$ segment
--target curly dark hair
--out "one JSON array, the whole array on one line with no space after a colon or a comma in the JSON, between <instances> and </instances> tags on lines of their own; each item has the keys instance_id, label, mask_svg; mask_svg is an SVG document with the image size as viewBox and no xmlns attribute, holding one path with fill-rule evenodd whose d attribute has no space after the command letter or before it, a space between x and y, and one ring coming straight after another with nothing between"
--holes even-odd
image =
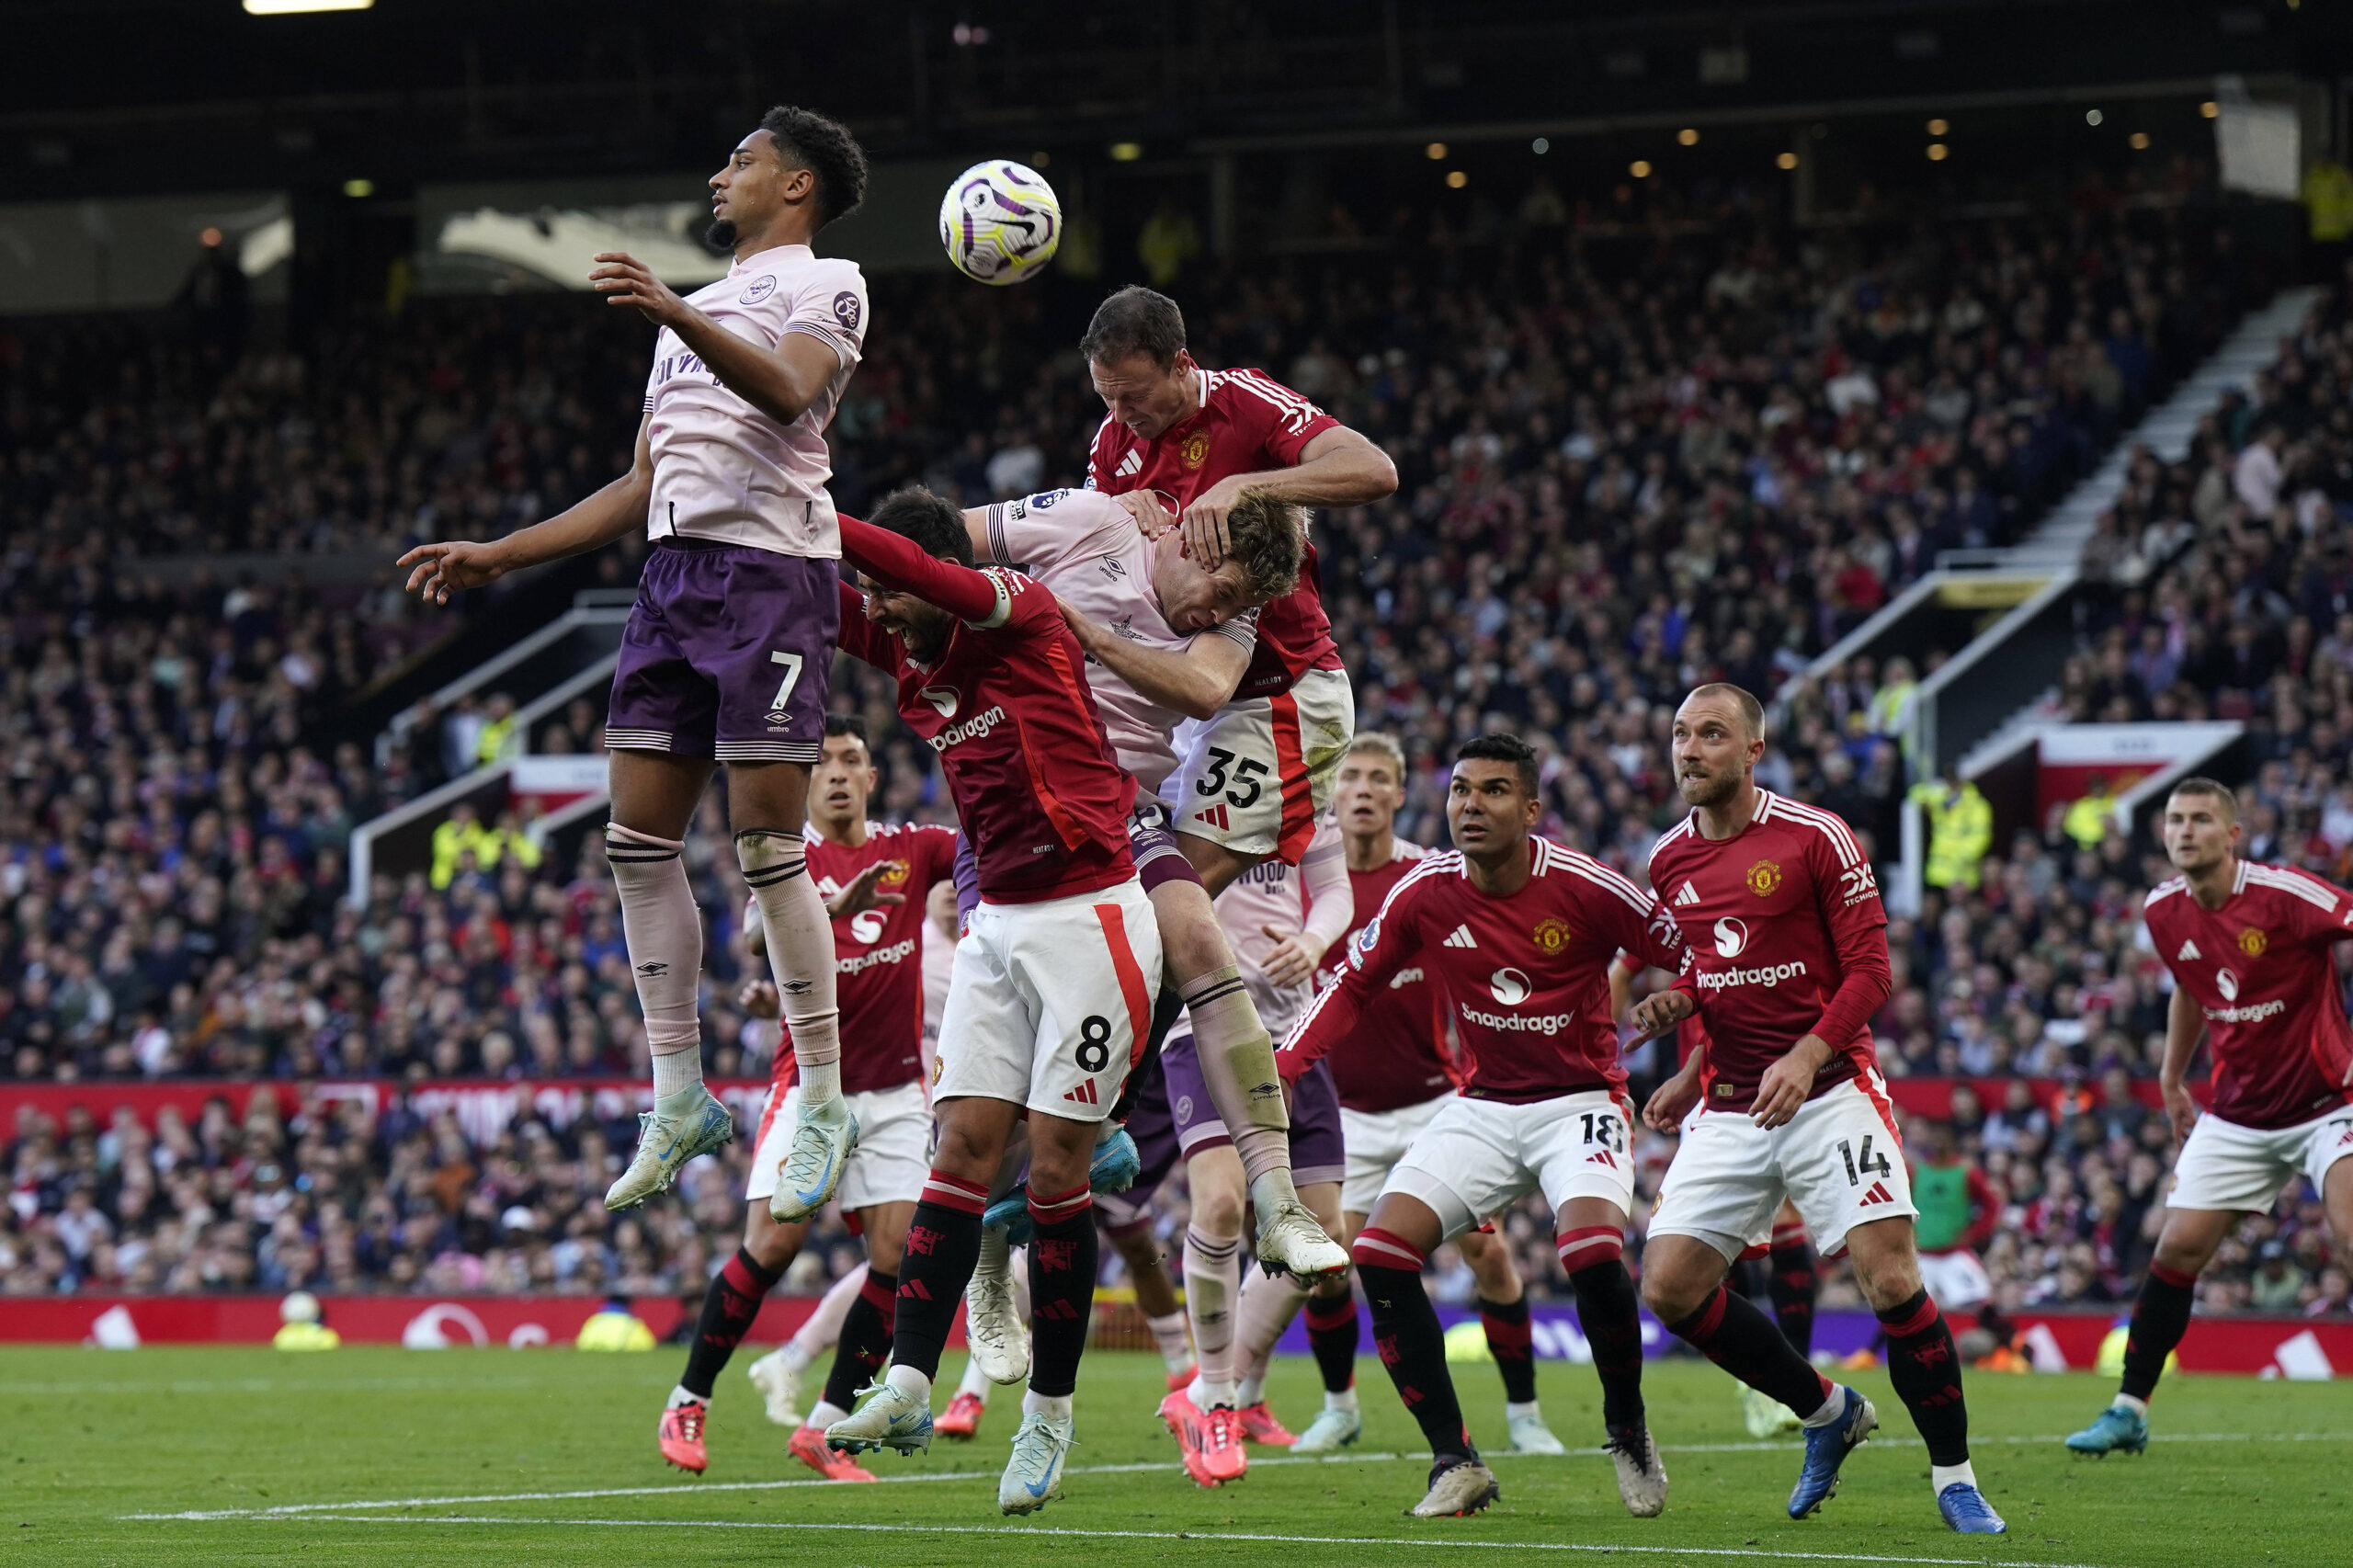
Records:
<instances>
[{"instance_id":1,"label":"curly dark hair","mask_svg":"<svg viewBox=\"0 0 2353 1568\"><path fill-rule=\"evenodd\" d=\"M814 111L792 106L777 106L763 115L758 127L770 134L787 165L808 169L815 176L822 226L852 212L863 200L869 178L868 160L858 141L842 123Z\"/></svg>"}]
</instances>

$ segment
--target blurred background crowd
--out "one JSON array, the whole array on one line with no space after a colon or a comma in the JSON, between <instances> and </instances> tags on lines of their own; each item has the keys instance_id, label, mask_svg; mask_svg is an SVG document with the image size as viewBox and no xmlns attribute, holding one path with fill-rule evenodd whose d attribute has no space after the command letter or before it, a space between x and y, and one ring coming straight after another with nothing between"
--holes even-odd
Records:
<instances>
[{"instance_id":1,"label":"blurred background crowd","mask_svg":"<svg viewBox=\"0 0 2353 1568\"><path fill-rule=\"evenodd\" d=\"M350 829L490 756L501 699L428 714L391 741L369 700L464 630L402 595L391 559L420 540L496 533L558 511L625 467L645 345L578 296L423 301L306 356L82 317L0 326L0 1071L20 1083L181 1077L387 1081L384 1109L313 1096L288 1120L229 1090L191 1118L17 1118L6 1139L0 1290L699 1290L740 1227L743 1144L694 1168L677 1200L615 1220L597 1200L630 1126L526 1113L494 1131L415 1111L400 1086L433 1080L642 1076L643 1038L601 853L559 854L502 823L466 857L346 898ZM1664 748L1673 702L1708 678L1779 699L1765 782L1839 812L1883 860L1915 772L1904 750L1910 695L1936 661L1808 665L1951 551L2014 542L2268 291L2269 279L2196 204L2085 204L2061 215L1790 230L1726 196L1684 205L1676 234L1588 223L1541 183L1477 222L1411 214L1379 252L1186 270L1175 288L1203 364L1260 366L1388 448L1403 480L1390 502L1317 518L1324 599L1356 685L1358 726L1396 734L1414 765L1402 835L1442 845L1444 770L1461 740L1509 727L1542 750L1549 830L1636 874L1676 806ZM2165 983L2138 926L2139 892L2165 874L2151 845L2057 821L2023 831L1890 928L1896 990L1874 1025L1889 1075L1980 1079L1934 1135L1992 1183L1984 1256L2004 1302L2126 1301L2153 1246L2174 1139L2141 1096L2161 1055ZM2341 508L2353 502L2353 311L2330 293L2253 392L2215 407L2180 463L2141 452L2084 561L2102 587L2057 700L2079 718L2243 717L2259 734L2248 851L2344 881L2353 846L2353 570ZM877 334L830 433L846 511L915 480L969 503L1080 482L1099 409L1073 346L1091 291L1059 283L1005 292L892 276L874 279ZM2347 1281L2308 1199L2249 1222L2200 1287L2211 1306L2346 1311ZM688 844L708 930L707 1072L761 1078L774 1041L733 1009L743 890L714 802ZM881 815L948 820L928 754L896 727L881 683L846 665L836 703L866 710L885 777ZM174 574L194 551L355 562L310 576ZM1539 1292L1564 1291L1542 1215L1505 1226ZM535 751L596 753L602 711L583 702L532 737ZM855 1250L823 1231L799 1282L847 1267ZM600 580L632 581L633 551L616 548ZM1631 1062L1641 1087L1671 1065L1648 1053ZM1644 1137L1646 1198L1667 1147Z\"/></svg>"}]
</instances>

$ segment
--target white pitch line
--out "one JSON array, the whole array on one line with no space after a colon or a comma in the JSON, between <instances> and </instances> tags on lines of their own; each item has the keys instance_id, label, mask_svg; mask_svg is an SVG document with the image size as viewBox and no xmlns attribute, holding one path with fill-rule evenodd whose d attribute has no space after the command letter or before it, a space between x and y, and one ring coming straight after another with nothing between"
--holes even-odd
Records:
<instances>
[{"instance_id":1,"label":"white pitch line","mask_svg":"<svg viewBox=\"0 0 2353 1568\"><path fill-rule=\"evenodd\" d=\"M813 1478L735 1483L691 1482L646 1486L309 1503L245 1509L191 1510L118 1516L122 1520L200 1522L294 1517L379 1508L419 1508L492 1503L588 1500L602 1498L767 1491L824 1486L922 1483L996 1479L996 1472L981 1471L925 1471L880 1476L872 1483L851 1483ZM2153 1434L2152 1441L2173 1443L2353 1441L2353 1432ZM1280 1455L1252 1459L1252 1468L1295 1465L1343 1465L1425 1460L1426 1455L1370 1451L1313 1457ZM1659 1446L1661 1453L1684 1454L1799 1451L1796 1442L1750 1442ZM1068 1475L1170 1472L1181 1471L1180 1463L1153 1462L1066 1467ZM2007 1435L1973 1437L1976 1446L2037 1446L2060 1444L2063 1437ZM1923 1448L1921 1439L1873 1436L1868 1445L1873 1448ZM1599 1448L1570 1449L1569 1457L1600 1457L1607 1451ZM1540 1457L1499 1452L1490 1458L1511 1460Z\"/></svg>"},{"instance_id":2,"label":"white pitch line","mask_svg":"<svg viewBox=\"0 0 2353 1568\"><path fill-rule=\"evenodd\" d=\"M1013 1538L1048 1536L1091 1540L1191 1540L1216 1542L1369 1546L1754 1559L1780 1562L1830 1562L1938 1565L1941 1568L2099 1568L2096 1565L1991 1558L1961 1558L1844 1552L1812 1547L1791 1552L1760 1549L1580 1542L1530 1542L1487 1539L1324 1537L1256 1532L1101 1530L1021 1524L1001 1526L773 1521L570 1519L461 1516L345 1516L347 1522L368 1523L673 1528L709 1528L862 1533L978 1535Z\"/></svg>"}]
</instances>

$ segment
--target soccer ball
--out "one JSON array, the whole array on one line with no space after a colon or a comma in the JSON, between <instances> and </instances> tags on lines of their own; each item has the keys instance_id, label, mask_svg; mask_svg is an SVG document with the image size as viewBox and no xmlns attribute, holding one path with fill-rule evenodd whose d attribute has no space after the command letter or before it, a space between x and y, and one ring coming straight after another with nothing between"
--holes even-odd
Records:
<instances>
[{"instance_id":1,"label":"soccer ball","mask_svg":"<svg viewBox=\"0 0 2353 1568\"><path fill-rule=\"evenodd\" d=\"M1058 199L1041 176L1019 163L994 159L972 166L952 181L938 211L941 241L951 264L965 276L994 287L1022 281L1044 266L1056 251L1063 224Z\"/></svg>"}]
</instances>

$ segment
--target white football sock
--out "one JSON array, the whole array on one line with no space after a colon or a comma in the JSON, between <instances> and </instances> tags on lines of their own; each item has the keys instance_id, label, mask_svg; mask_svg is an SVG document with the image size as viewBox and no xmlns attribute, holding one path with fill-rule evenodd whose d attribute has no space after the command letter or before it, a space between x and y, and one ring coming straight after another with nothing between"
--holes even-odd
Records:
<instances>
[{"instance_id":1,"label":"white football sock","mask_svg":"<svg viewBox=\"0 0 2353 1568\"><path fill-rule=\"evenodd\" d=\"M1147 1318L1147 1324L1168 1372L1173 1375L1185 1369L1195 1361L1188 1335L1186 1312L1181 1309L1164 1316Z\"/></svg>"},{"instance_id":2,"label":"white football sock","mask_svg":"<svg viewBox=\"0 0 2353 1568\"><path fill-rule=\"evenodd\" d=\"M2120 1392L2113 1399L2111 1407L2124 1410L2138 1416L2145 1418L2147 1404L2145 1400Z\"/></svg>"},{"instance_id":3,"label":"white football sock","mask_svg":"<svg viewBox=\"0 0 2353 1568\"><path fill-rule=\"evenodd\" d=\"M885 1380L887 1385L908 1394L918 1403L928 1406L932 1391L932 1379L911 1367L894 1363L888 1370Z\"/></svg>"},{"instance_id":4,"label":"white football sock","mask_svg":"<svg viewBox=\"0 0 2353 1568\"><path fill-rule=\"evenodd\" d=\"M1357 1389L1353 1386L1336 1392L1327 1390L1324 1393L1324 1409L1356 1413L1359 1409Z\"/></svg>"},{"instance_id":5,"label":"white football sock","mask_svg":"<svg viewBox=\"0 0 2353 1568\"><path fill-rule=\"evenodd\" d=\"M804 1108L824 1104L839 1096L839 1043L835 949L824 903L807 873L804 846L798 834L747 829L734 836L739 865L761 911L767 953L781 1002L784 1024L790 1036Z\"/></svg>"},{"instance_id":6,"label":"white football sock","mask_svg":"<svg viewBox=\"0 0 2353 1568\"><path fill-rule=\"evenodd\" d=\"M821 1400L819 1403L812 1409L806 1417L804 1424L822 1432L835 1423L847 1418L850 1413L835 1404Z\"/></svg>"},{"instance_id":7,"label":"white football sock","mask_svg":"<svg viewBox=\"0 0 2353 1568\"><path fill-rule=\"evenodd\" d=\"M1945 1489L1957 1483L1964 1483L1974 1488L1977 1483L1971 1462L1965 1460L1960 1464L1951 1466L1931 1465L1931 1493L1940 1496Z\"/></svg>"},{"instance_id":8,"label":"white football sock","mask_svg":"<svg viewBox=\"0 0 2353 1568\"><path fill-rule=\"evenodd\" d=\"M1043 1415L1050 1417L1068 1420L1073 1415L1074 1396L1045 1396L1033 1392L1025 1392L1022 1409L1024 1415Z\"/></svg>"}]
</instances>

